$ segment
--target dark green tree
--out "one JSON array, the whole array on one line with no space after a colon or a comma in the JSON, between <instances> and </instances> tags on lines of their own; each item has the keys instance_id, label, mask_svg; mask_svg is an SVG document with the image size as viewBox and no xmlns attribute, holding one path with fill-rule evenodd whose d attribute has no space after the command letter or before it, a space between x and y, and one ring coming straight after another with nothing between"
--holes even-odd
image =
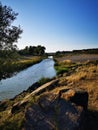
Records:
<instances>
[{"instance_id":1,"label":"dark green tree","mask_svg":"<svg viewBox=\"0 0 98 130\"><path fill-rule=\"evenodd\" d=\"M45 54L45 50L46 48L44 46L38 45L36 49L37 49L37 53L38 55L42 55Z\"/></svg>"},{"instance_id":2,"label":"dark green tree","mask_svg":"<svg viewBox=\"0 0 98 130\"><path fill-rule=\"evenodd\" d=\"M47 49L43 46L39 45L37 46L28 46L30 47L26 46L24 49L20 50L19 49L19 54L23 55L27 55L40 56L45 54L45 49Z\"/></svg>"},{"instance_id":3,"label":"dark green tree","mask_svg":"<svg viewBox=\"0 0 98 130\"><path fill-rule=\"evenodd\" d=\"M18 14L19 13L15 13L12 9L12 8L5 6L4 7L0 1L0 50L12 50L16 49L17 46L13 43L16 43L20 37L20 35L22 32L21 28L20 27L20 26L17 27L12 25L13 22L16 18Z\"/></svg>"},{"instance_id":4,"label":"dark green tree","mask_svg":"<svg viewBox=\"0 0 98 130\"><path fill-rule=\"evenodd\" d=\"M36 55L36 47L34 46L30 46L29 49L29 54L32 55Z\"/></svg>"}]
</instances>

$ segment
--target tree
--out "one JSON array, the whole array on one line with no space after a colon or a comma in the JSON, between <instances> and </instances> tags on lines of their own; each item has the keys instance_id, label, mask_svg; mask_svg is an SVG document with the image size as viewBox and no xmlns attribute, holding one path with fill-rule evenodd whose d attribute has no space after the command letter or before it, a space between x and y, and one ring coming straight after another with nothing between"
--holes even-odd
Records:
<instances>
[{"instance_id":1,"label":"tree","mask_svg":"<svg viewBox=\"0 0 98 130\"><path fill-rule=\"evenodd\" d=\"M47 49L43 46L39 45L37 47L37 54L39 55L43 55L45 53L45 49Z\"/></svg>"},{"instance_id":2,"label":"tree","mask_svg":"<svg viewBox=\"0 0 98 130\"><path fill-rule=\"evenodd\" d=\"M21 28L20 27L20 26L17 27L12 25L12 23L16 18L18 14L19 13L15 13L10 7L5 6L4 7L1 3L0 1L0 50L11 50L16 49L17 46L13 43L17 42L20 37L20 35L22 32Z\"/></svg>"},{"instance_id":3,"label":"tree","mask_svg":"<svg viewBox=\"0 0 98 130\"><path fill-rule=\"evenodd\" d=\"M47 49L43 46L40 45L36 46L28 46L30 47L27 46L23 49L19 51L19 54L23 55L27 55L40 56L45 54L45 49Z\"/></svg>"},{"instance_id":4,"label":"tree","mask_svg":"<svg viewBox=\"0 0 98 130\"><path fill-rule=\"evenodd\" d=\"M30 46L29 49L29 54L32 55L36 55L36 47L34 46Z\"/></svg>"}]
</instances>

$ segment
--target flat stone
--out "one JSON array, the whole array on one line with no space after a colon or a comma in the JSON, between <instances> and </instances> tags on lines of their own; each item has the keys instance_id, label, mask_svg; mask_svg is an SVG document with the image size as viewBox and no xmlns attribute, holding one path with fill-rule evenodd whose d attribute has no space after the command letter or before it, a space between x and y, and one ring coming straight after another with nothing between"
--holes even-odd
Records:
<instances>
[{"instance_id":1,"label":"flat stone","mask_svg":"<svg viewBox=\"0 0 98 130\"><path fill-rule=\"evenodd\" d=\"M25 126L26 130L32 130L30 129L37 130L81 130L81 125L84 118L84 109L82 105L78 105L74 103L69 100L65 100L65 99L62 95L57 95L50 93L49 94L41 96L37 104L32 105L30 108L29 107L25 114L25 120L26 118ZM74 95L72 90L69 91L69 90L65 92L66 93L68 93L68 91L71 93L72 93L72 97L76 96L74 91ZM79 91L78 92L79 94Z\"/></svg>"}]
</instances>

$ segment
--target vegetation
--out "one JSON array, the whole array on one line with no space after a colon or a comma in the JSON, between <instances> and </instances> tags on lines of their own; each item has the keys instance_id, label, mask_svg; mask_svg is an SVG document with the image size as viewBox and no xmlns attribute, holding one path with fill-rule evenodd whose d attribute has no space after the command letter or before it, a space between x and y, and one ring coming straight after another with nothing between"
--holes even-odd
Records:
<instances>
[{"instance_id":1,"label":"vegetation","mask_svg":"<svg viewBox=\"0 0 98 130\"><path fill-rule=\"evenodd\" d=\"M35 55L40 56L45 55L45 47L40 45L36 46L28 46L30 47L26 46L24 49L20 50L19 49L19 54L22 55L30 55L37 56Z\"/></svg>"},{"instance_id":2,"label":"vegetation","mask_svg":"<svg viewBox=\"0 0 98 130\"><path fill-rule=\"evenodd\" d=\"M68 67L62 66L64 67L60 66L55 66L56 72L57 70L57 75L62 74L66 72L68 72Z\"/></svg>"},{"instance_id":3,"label":"vegetation","mask_svg":"<svg viewBox=\"0 0 98 130\"><path fill-rule=\"evenodd\" d=\"M40 61L45 57L46 57L45 54L45 47L38 45L40 46L34 47L28 47L28 53L26 49L18 51L16 50L0 50L0 79L8 77L14 73L15 72L19 71L28 67L34 64L39 62ZM32 49L35 48L34 50Z\"/></svg>"},{"instance_id":4,"label":"vegetation","mask_svg":"<svg viewBox=\"0 0 98 130\"><path fill-rule=\"evenodd\" d=\"M33 56L29 57L17 57L20 58L15 60L14 58L14 60L10 58L7 58L6 60L2 58L0 60L0 79L5 78L10 76L14 73L26 68L32 65L41 61L42 59L42 57L38 56Z\"/></svg>"},{"instance_id":5,"label":"vegetation","mask_svg":"<svg viewBox=\"0 0 98 130\"><path fill-rule=\"evenodd\" d=\"M98 85L97 79L98 81L98 61L90 61L90 62L79 64L81 65L77 64L78 65L74 66L75 67L74 71L70 71L72 72L68 75L64 75L64 73L59 79L59 87L58 87L54 90L52 91L57 93L60 89L68 88L72 88L79 89L79 88L88 92L89 97L88 102L88 110L86 111L85 126L83 130L97 130L98 128L97 122L98 120L98 87L97 83ZM63 62L65 61L61 62L61 64L65 63ZM59 64L58 64L58 65L62 66Z\"/></svg>"},{"instance_id":6,"label":"vegetation","mask_svg":"<svg viewBox=\"0 0 98 130\"><path fill-rule=\"evenodd\" d=\"M50 81L52 79L46 78L41 78L38 82L39 86L40 86Z\"/></svg>"},{"instance_id":7,"label":"vegetation","mask_svg":"<svg viewBox=\"0 0 98 130\"><path fill-rule=\"evenodd\" d=\"M12 23L16 18L18 14L19 13L15 13L10 7L4 6L3 6L0 1L0 50L16 50L16 46L17 47L14 43L17 42L20 37L21 32L22 34L22 29L21 31L20 26L18 27L12 25Z\"/></svg>"},{"instance_id":8,"label":"vegetation","mask_svg":"<svg viewBox=\"0 0 98 130\"><path fill-rule=\"evenodd\" d=\"M57 74L57 75L62 74L66 72L67 74L71 69L72 67L76 66L76 64L71 62L70 60L66 60L62 62L55 60L55 66L54 66L56 70Z\"/></svg>"},{"instance_id":9,"label":"vegetation","mask_svg":"<svg viewBox=\"0 0 98 130\"><path fill-rule=\"evenodd\" d=\"M24 116L22 112L21 112L19 113L18 113L11 117L7 120L4 121L4 123L1 123L0 128L2 130L21 130L23 128ZM8 115L6 112L7 116L9 116ZM3 117L4 117L4 116L3 115ZM9 117L7 117L7 118L8 118Z\"/></svg>"},{"instance_id":10,"label":"vegetation","mask_svg":"<svg viewBox=\"0 0 98 130\"><path fill-rule=\"evenodd\" d=\"M59 56L63 56L67 54L98 54L98 48L93 48L95 49L84 49L80 50L66 51L58 51L54 54L56 57Z\"/></svg>"}]
</instances>

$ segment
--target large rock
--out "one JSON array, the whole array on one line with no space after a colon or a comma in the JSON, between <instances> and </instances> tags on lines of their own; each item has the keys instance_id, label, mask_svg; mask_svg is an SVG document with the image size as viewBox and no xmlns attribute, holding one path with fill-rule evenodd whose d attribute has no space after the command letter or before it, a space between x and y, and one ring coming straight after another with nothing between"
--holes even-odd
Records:
<instances>
[{"instance_id":1,"label":"large rock","mask_svg":"<svg viewBox=\"0 0 98 130\"><path fill-rule=\"evenodd\" d=\"M68 100L74 103L79 106L81 106L85 109L87 109L88 103L88 93L85 91L81 89L62 89L61 91L60 89L59 95L66 100Z\"/></svg>"},{"instance_id":2,"label":"large rock","mask_svg":"<svg viewBox=\"0 0 98 130\"><path fill-rule=\"evenodd\" d=\"M41 96L37 104L33 105L29 108L28 109L25 114L25 120L26 118L25 126L26 130L60 130L81 130L81 126L84 119L84 104L78 104L76 98L78 98L80 97L80 101L82 101L82 98L86 97L84 96L79 96L81 95L85 95L84 93L80 94L78 90L75 94L75 91L73 90L62 90L58 95L50 93L46 95ZM68 91L69 91L70 99L66 98L68 95ZM65 93L65 97L64 95ZM71 98L72 97L74 98ZM66 100L67 99L69 100Z\"/></svg>"}]
</instances>

